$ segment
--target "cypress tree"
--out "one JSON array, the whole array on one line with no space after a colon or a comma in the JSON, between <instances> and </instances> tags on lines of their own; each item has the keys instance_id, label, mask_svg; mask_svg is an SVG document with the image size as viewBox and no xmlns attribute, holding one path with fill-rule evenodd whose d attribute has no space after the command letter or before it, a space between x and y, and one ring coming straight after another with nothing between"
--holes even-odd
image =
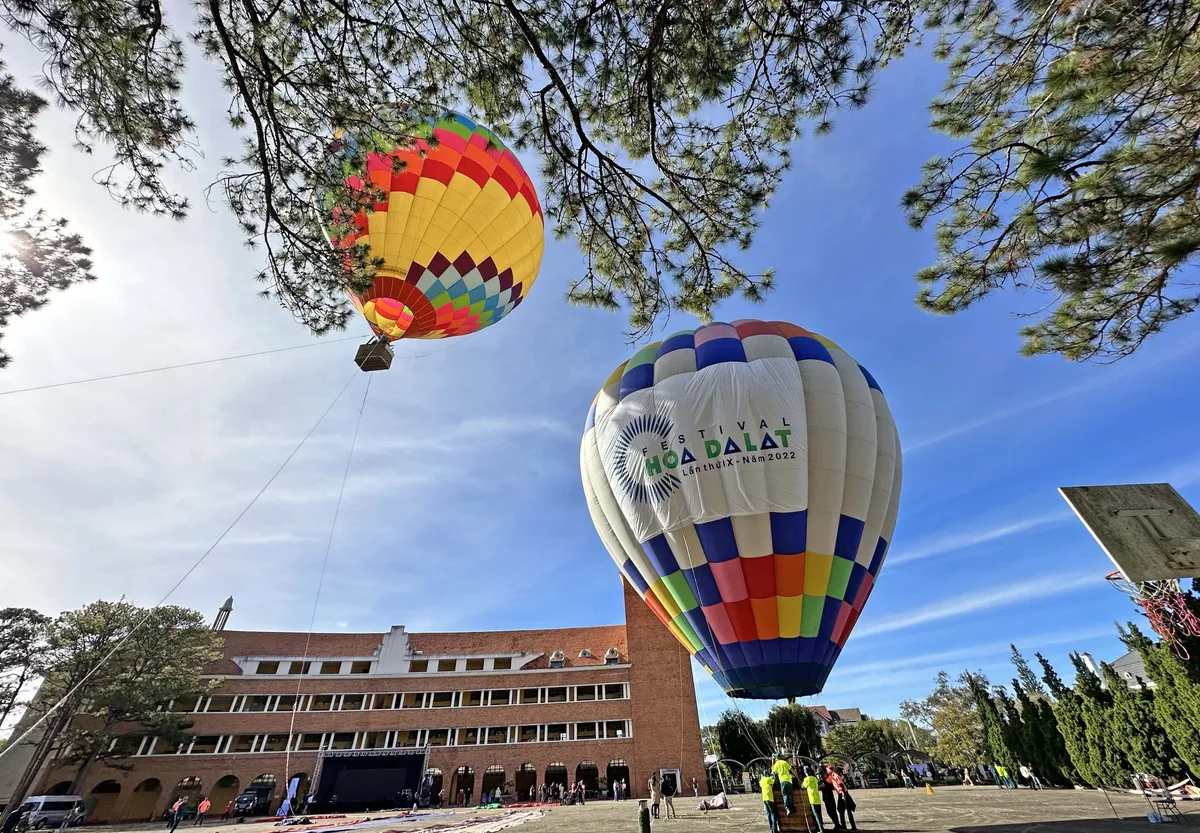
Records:
<instances>
[{"instance_id":1,"label":"cypress tree","mask_svg":"<svg viewBox=\"0 0 1200 833\"><path fill-rule=\"evenodd\" d=\"M1127 739L1114 736L1112 720L1112 695L1102 687L1100 680L1087 666L1079 654L1073 653L1069 656L1076 669L1076 690L1080 697L1082 719L1085 729L1085 752L1088 762L1088 769L1096 780L1095 785L1128 786L1130 769L1124 755L1124 749Z\"/></svg>"},{"instance_id":2,"label":"cypress tree","mask_svg":"<svg viewBox=\"0 0 1200 833\"><path fill-rule=\"evenodd\" d=\"M1006 735L1004 721L992 697L986 687L986 680L976 675L966 675L969 688L974 698L983 729L984 748L991 762L1007 768L1011 776L1015 779L1017 773L1015 756L1009 746Z\"/></svg>"},{"instance_id":3,"label":"cypress tree","mask_svg":"<svg viewBox=\"0 0 1200 833\"><path fill-rule=\"evenodd\" d=\"M1156 644L1133 624L1128 624L1128 631L1122 631L1122 639L1131 650L1137 650L1143 661L1149 677L1157 686L1152 699L1155 716L1167 735L1175 752L1192 772L1200 772L1200 683L1197 679L1197 663L1195 659L1185 662L1178 657L1170 645ZM1194 658L1196 646L1185 645Z\"/></svg>"},{"instance_id":4,"label":"cypress tree","mask_svg":"<svg viewBox=\"0 0 1200 833\"><path fill-rule=\"evenodd\" d=\"M1055 699L1053 711L1057 727L1063 740L1063 748L1074 774L1074 781L1089 786L1098 786L1100 778L1092 771L1088 754L1087 733L1083 719L1081 697L1074 689L1068 688L1045 658L1039 652L1036 656L1043 669L1043 678L1050 693Z\"/></svg>"},{"instance_id":5,"label":"cypress tree","mask_svg":"<svg viewBox=\"0 0 1200 833\"><path fill-rule=\"evenodd\" d=\"M1015 644L1010 643L1011 653L1011 660L1017 672L1017 678L1020 682L1020 686L1026 693L1031 700L1043 699L1047 698L1047 691ZM1014 691L1018 687L1014 681Z\"/></svg>"},{"instance_id":6,"label":"cypress tree","mask_svg":"<svg viewBox=\"0 0 1200 833\"><path fill-rule=\"evenodd\" d=\"M1062 743L1053 711L1046 696L1033 700L1018 678L1011 681L1017 698L1016 704L1020 715L1023 734L1023 753L1026 757L1026 763L1030 764L1042 780L1054 785L1063 785L1067 780L1062 772L1057 753ZM1046 708L1044 713L1041 707L1044 703Z\"/></svg>"},{"instance_id":7,"label":"cypress tree","mask_svg":"<svg viewBox=\"0 0 1200 833\"><path fill-rule=\"evenodd\" d=\"M1023 763L1030 763L1032 759L1031 747L1026 726L1015 702L1003 686L995 686L992 694L1001 722L1002 735L1008 752L1018 766ZM1017 778L1018 770L1013 770L1013 779Z\"/></svg>"},{"instance_id":8,"label":"cypress tree","mask_svg":"<svg viewBox=\"0 0 1200 833\"><path fill-rule=\"evenodd\" d=\"M1110 665L1104 663L1102 667L1107 686L1112 696L1112 737L1123 748L1126 759L1134 771L1162 777L1174 777L1184 772L1185 767L1176 754L1172 745L1154 710L1153 695L1147 690L1132 691L1118 676Z\"/></svg>"}]
</instances>

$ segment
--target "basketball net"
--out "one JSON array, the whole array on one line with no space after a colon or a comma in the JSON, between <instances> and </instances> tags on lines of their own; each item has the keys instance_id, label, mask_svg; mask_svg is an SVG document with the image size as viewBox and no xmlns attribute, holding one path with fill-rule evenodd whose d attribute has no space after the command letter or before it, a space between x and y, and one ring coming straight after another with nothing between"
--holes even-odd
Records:
<instances>
[{"instance_id":1,"label":"basketball net","mask_svg":"<svg viewBox=\"0 0 1200 833\"><path fill-rule=\"evenodd\" d=\"M1200 637L1200 621L1188 605L1178 580L1161 580L1141 582L1131 582L1119 571L1113 571L1106 576L1107 581L1114 587L1129 596L1144 612L1152 629L1167 642L1181 659L1188 659L1190 655L1181 641L1182 637Z\"/></svg>"}]
</instances>

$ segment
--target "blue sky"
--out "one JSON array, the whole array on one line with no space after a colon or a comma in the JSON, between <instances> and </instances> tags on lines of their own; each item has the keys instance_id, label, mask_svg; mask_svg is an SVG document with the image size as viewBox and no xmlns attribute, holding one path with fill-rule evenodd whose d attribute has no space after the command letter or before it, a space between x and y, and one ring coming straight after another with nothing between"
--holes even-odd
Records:
<instances>
[{"instance_id":1,"label":"blue sky","mask_svg":"<svg viewBox=\"0 0 1200 833\"><path fill-rule=\"evenodd\" d=\"M931 317L913 306L913 274L933 257L932 234L908 229L897 203L925 159L948 145L926 129L925 105L941 84L944 69L917 55L889 67L865 110L841 117L831 137L805 140L745 262L749 270L775 266L779 286L759 308L735 300L718 309L720 318L769 317L792 321L837 340L880 381L895 415L905 452L904 494L889 563L824 692L810 702L894 715L900 700L926 694L937 670L979 669L1007 681L1007 643L1046 653L1066 675L1071 649L1110 659L1122 652L1112 622L1131 617L1131 607L1102 581L1110 563L1054 491L1058 485L1167 479L1200 505L1200 457L1193 430L1200 393L1193 383L1200 341L1192 325L1179 325L1131 359L1107 368L1019 357L1016 313L1038 308L1045 299L1004 293L955 318ZM351 434L367 378L352 365L353 341L230 362L0 398L0 605L32 605L52 613L103 596L150 604L161 597L229 525L348 381L349 387L300 454L171 600L211 612L232 592L237 628L304 629L308 626ZM573 242L549 242L538 286L510 320L465 340L401 343L391 372L374 375L315 620L319 629L380 630L397 623L421 631L574 626L621 621L621 597L615 568L592 529L578 481L578 441L592 395L612 368L630 354L621 316L565 305L565 286L583 268ZM313 342L283 310L255 297L255 255L245 250L230 215L205 205L202 192L231 138L222 123L225 95L205 70L189 77L188 95L208 158L197 173L175 177L197 206L184 224L123 213L89 180L99 163L69 149L70 117L51 111L41 122L51 153L38 187L48 208L68 216L95 248L99 281L56 296L47 308L15 322L4 341L15 362L0 378L3 390ZM696 666L702 719L712 721L729 702ZM40 63L27 47L13 41L3 55L22 79L31 78ZM691 318L676 314L669 327L692 326Z\"/></svg>"}]
</instances>

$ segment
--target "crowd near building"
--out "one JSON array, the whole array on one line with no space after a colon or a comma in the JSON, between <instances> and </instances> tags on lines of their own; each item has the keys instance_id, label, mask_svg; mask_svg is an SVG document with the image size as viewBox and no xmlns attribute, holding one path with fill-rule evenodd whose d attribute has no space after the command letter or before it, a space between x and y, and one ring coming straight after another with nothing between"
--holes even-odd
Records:
<instances>
[{"instance_id":1,"label":"crowd near building","mask_svg":"<svg viewBox=\"0 0 1200 833\"><path fill-rule=\"evenodd\" d=\"M674 777L681 786L705 777L690 657L629 586L625 587L626 624L587 628L459 633L409 633L400 625L385 633L294 633L225 631L226 609L215 624L224 635L224 657L207 671L218 683L210 692L173 701L168 707L193 719L190 742L178 747L155 737L131 738L119 768L96 764L84 784L85 798L95 798L94 821L143 820L159 815L179 795L193 801L207 795L216 813L248 787L270 792L273 813L294 781L299 797L313 796L319 806L336 802L344 809L379 809L402 790L429 784L446 804L475 803L499 789L507 801L537 796L542 785L582 783L590 796L611 796L613 786L623 779L631 797L645 797L650 776ZM63 794L69 789L74 772L51 764L38 780L38 793Z\"/></svg>"}]
</instances>

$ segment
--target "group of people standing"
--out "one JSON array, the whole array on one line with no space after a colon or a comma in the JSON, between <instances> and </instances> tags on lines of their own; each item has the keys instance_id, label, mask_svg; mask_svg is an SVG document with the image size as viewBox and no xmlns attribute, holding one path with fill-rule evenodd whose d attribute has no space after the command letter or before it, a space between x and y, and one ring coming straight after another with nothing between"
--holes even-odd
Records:
<instances>
[{"instance_id":1,"label":"group of people standing","mask_svg":"<svg viewBox=\"0 0 1200 833\"><path fill-rule=\"evenodd\" d=\"M650 806L651 818L660 819L660 801L666 805L666 819L678 819L673 802L678 790L678 786L675 778L660 778L656 771L649 779L647 784L650 797Z\"/></svg>"},{"instance_id":2,"label":"group of people standing","mask_svg":"<svg viewBox=\"0 0 1200 833\"><path fill-rule=\"evenodd\" d=\"M782 794L785 812L788 816L795 812L795 794L797 786L805 790L816 825L816 833L824 833L826 827L822 812L822 803L828 814L833 830L857 830L854 814L856 805L845 779L831 766L827 766L819 778L807 765L803 767L803 779L798 782L793 766L785 754L780 753L773 765L771 772L762 776L759 782L770 832L778 833L780 826L773 792L777 786Z\"/></svg>"}]
</instances>

